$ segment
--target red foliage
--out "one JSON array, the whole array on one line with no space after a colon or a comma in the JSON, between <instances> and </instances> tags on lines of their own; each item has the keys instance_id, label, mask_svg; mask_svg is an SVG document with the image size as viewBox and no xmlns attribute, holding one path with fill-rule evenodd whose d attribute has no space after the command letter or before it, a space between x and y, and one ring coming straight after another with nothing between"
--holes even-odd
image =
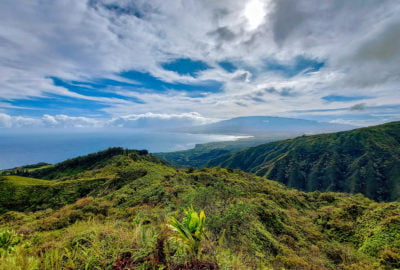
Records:
<instances>
[{"instance_id":1,"label":"red foliage","mask_svg":"<svg viewBox=\"0 0 400 270\"><path fill-rule=\"evenodd\" d=\"M113 266L112 265L112 270L129 270L134 269L133 261L131 257L132 257L132 254L129 252L125 252L121 254L121 257L118 257L117 260L116 264Z\"/></svg>"},{"instance_id":2,"label":"red foliage","mask_svg":"<svg viewBox=\"0 0 400 270\"><path fill-rule=\"evenodd\" d=\"M219 268L217 264L215 262L211 261L205 261L193 260L189 262L184 264L175 265L170 268L173 270L219 270Z\"/></svg>"}]
</instances>

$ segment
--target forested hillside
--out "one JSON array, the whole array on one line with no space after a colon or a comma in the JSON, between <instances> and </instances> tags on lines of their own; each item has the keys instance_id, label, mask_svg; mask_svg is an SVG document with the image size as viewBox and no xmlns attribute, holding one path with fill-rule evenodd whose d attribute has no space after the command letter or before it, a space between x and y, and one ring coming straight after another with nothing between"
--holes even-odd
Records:
<instances>
[{"instance_id":1,"label":"forested hillside","mask_svg":"<svg viewBox=\"0 0 400 270\"><path fill-rule=\"evenodd\" d=\"M240 169L281 182L288 186L307 191L334 191L354 193L361 193L373 199L380 201L391 201L400 199L400 122L393 122L387 124L342 132L310 136L304 136L293 139L269 143L243 150L232 154L220 156L208 162L206 166L217 166Z\"/></svg>"},{"instance_id":2,"label":"forested hillside","mask_svg":"<svg viewBox=\"0 0 400 270\"><path fill-rule=\"evenodd\" d=\"M306 193L288 188L279 183L238 170L215 168L197 170L191 169L177 169L169 167L144 151L123 151L114 155L97 154L99 158L107 155L107 161L95 162L93 166L82 169L81 163L73 161L52 165L53 171L36 171L50 180L7 175L0 178L0 269L237 269L391 269L400 267L400 206L398 202L378 203L359 195L317 192ZM75 160L96 160L90 155Z\"/></svg>"},{"instance_id":3,"label":"forested hillside","mask_svg":"<svg viewBox=\"0 0 400 270\"><path fill-rule=\"evenodd\" d=\"M270 142L275 141L282 140L290 137L282 137L260 136L258 137L252 137L239 139L234 141L214 142L202 144L198 144L192 149L173 152L155 153L153 154L167 161L171 166L186 167L191 167L200 168L207 167L208 162L213 159L217 158L221 156L234 153L242 149L259 145Z\"/></svg>"}]
</instances>

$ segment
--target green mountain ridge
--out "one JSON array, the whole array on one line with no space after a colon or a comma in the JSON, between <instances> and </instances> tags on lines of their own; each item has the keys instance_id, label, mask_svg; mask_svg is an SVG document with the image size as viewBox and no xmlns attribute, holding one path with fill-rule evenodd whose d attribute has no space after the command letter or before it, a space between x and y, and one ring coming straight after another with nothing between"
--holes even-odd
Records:
<instances>
[{"instance_id":1,"label":"green mountain ridge","mask_svg":"<svg viewBox=\"0 0 400 270\"><path fill-rule=\"evenodd\" d=\"M0 182L0 269L236 269L392 269L400 267L400 202L378 203L361 195L317 191L308 193L289 188L279 183L234 169L212 168L198 170L192 169L178 169L167 166L164 162L144 151L110 149L98 153L57 164L30 172L48 178L42 179L8 175L2 176ZM204 210L206 216L205 225L205 236L200 242L199 254L193 259L184 243L180 242L169 224L174 217L181 221L183 210L191 206L197 211ZM93 165L87 166L77 160L88 162Z\"/></svg>"},{"instance_id":2,"label":"green mountain ridge","mask_svg":"<svg viewBox=\"0 0 400 270\"><path fill-rule=\"evenodd\" d=\"M400 199L400 122L393 122L381 125L341 132L299 137L281 141L272 142L234 152L223 152L217 149L207 152L202 152L200 158L187 151L183 160L181 152L171 153L161 156L171 163L184 166L205 167L220 166L226 168L236 168L282 182L286 185L305 191L333 191L355 193L361 193L373 199L380 201L392 201Z\"/></svg>"},{"instance_id":3,"label":"green mountain ridge","mask_svg":"<svg viewBox=\"0 0 400 270\"><path fill-rule=\"evenodd\" d=\"M261 136L257 137L244 138L233 141L217 142L198 144L192 149L173 152L155 153L153 154L167 161L173 166L193 167L200 168L207 167L209 161L224 155L231 154L236 152L242 149L274 141L282 140L288 137L275 137Z\"/></svg>"},{"instance_id":4,"label":"green mountain ridge","mask_svg":"<svg viewBox=\"0 0 400 270\"><path fill-rule=\"evenodd\" d=\"M159 163L163 163L164 161L152 155L148 155L148 150L130 150L119 147L113 147L105 150L79 157L69 159L54 165L44 163L40 163L32 165L23 166L11 169L8 169L0 171L0 175L16 175L47 179L49 180L58 178L67 177L89 170L106 166L115 156L122 155L130 156L132 158L136 160L147 160Z\"/></svg>"}]
</instances>

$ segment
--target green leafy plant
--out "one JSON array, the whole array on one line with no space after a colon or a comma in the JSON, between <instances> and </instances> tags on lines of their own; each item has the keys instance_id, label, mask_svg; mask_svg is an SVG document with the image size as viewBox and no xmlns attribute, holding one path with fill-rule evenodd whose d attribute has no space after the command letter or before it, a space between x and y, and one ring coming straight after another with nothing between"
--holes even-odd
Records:
<instances>
[{"instance_id":1,"label":"green leafy plant","mask_svg":"<svg viewBox=\"0 0 400 270\"><path fill-rule=\"evenodd\" d=\"M14 250L15 246L17 246L21 241L22 240L20 236L13 231L8 230L4 230L0 232L0 255L2 255L4 253L8 253Z\"/></svg>"},{"instance_id":2,"label":"green leafy plant","mask_svg":"<svg viewBox=\"0 0 400 270\"><path fill-rule=\"evenodd\" d=\"M190 254L194 257L198 256L200 248L200 243L204 236L204 226L206 217L204 211L200 211L200 214L194 211L193 207L189 207L185 212L185 216L181 222L173 217L170 219L169 226L176 234L173 238L182 244Z\"/></svg>"}]
</instances>

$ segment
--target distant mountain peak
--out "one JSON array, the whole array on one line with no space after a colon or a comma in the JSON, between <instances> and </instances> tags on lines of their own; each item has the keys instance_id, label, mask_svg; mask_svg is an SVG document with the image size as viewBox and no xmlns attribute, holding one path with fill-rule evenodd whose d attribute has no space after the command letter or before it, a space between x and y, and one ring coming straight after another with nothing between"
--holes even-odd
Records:
<instances>
[{"instance_id":1,"label":"distant mountain peak","mask_svg":"<svg viewBox=\"0 0 400 270\"><path fill-rule=\"evenodd\" d=\"M356 128L354 126L341 124L336 124L311 120L272 116L242 116L205 125L201 125L184 129L186 132L195 133L226 134L242 135L265 136L296 136L306 134L313 134L342 131Z\"/></svg>"}]
</instances>

